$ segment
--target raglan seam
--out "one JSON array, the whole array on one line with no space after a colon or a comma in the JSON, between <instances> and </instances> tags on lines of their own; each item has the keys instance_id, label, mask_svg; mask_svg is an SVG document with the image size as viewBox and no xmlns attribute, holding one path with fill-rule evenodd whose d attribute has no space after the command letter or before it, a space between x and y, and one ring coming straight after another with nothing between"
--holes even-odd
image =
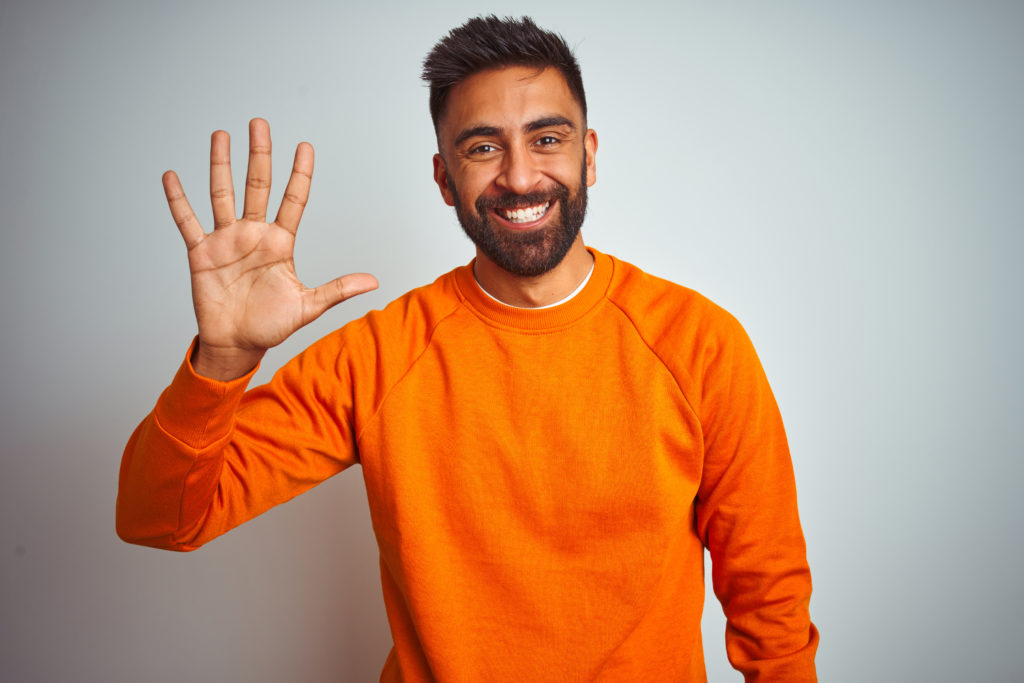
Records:
<instances>
[{"instance_id":1,"label":"raglan seam","mask_svg":"<svg viewBox=\"0 0 1024 683\"><path fill-rule=\"evenodd\" d=\"M365 421L362 427L355 436L354 444L358 454L361 439L368 429L375 421L382 411L392 393L409 375L420 360L432 346L438 328L465 307L465 299L460 295L457 305L448 313L439 319L430 330L423 347L409 363L408 367L403 371L401 375L383 394L379 404L374 408L372 413Z\"/></svg>"},{"instance_id":2,"label":"raglan seam","mask_svg":"<svg viewBox=\"0 0 1024 683\"><path fill-rule=\"evenodd\" d=\"M672 378L693 416L703 428L703 423L700 413L695 407L691 398L681 384L676 374L668 363L653 345L650 343L633 318L621 305L609 296L606 300L625 317L636 334L650 352L666 370ZM702 449L703 447L703 435L701 435ZM684 368L681 372L687 372Z\"/></svg>"}]
</instances>

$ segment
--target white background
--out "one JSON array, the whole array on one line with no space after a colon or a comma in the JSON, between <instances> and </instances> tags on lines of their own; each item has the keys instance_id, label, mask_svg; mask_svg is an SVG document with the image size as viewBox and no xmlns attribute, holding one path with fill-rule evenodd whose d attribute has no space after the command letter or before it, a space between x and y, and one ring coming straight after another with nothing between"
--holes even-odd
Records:
<instances>
[{"instance_id":1,"label":"white background","mask_svg":"<svg viewBox=\"0 0 1024 683\"><path fill-rule=\"evenodd\" d=\"M1021 563L1022 398L1024 210L1024 5L1018 2L443 2L350 8L344 2L7 2L0 3L0 358L2 458L0 462L0 678L13 681L375 681L390 645L360 470L354 469L193 553L180 555L127 546L114 535L113 514L120 449L176 369L194 332L184 248L163 201L160 174L177 169L201 218L210 216L206 200L208 136L217 127L232 132L236 179L244 176L246 122L255 115L269 119L275 143L276 203L297 142L313 142L318 166L296 253L300 276L313 285L352 270L376 273L382 289L341 306L269 355L259 380L317 337L470 259L473 251L430 179L434 142L418 65L442 33L477 13L529 14L576 47L600 144L585 237L589 244L705 293L743 321L760 353L788 426L815 589L810 610L823 635L817 665L824 681L1015 681L1024 679ZM721 611L711 596L703 626L710 681L739 680L724 658Z\"/></svg>"}]
</instances>

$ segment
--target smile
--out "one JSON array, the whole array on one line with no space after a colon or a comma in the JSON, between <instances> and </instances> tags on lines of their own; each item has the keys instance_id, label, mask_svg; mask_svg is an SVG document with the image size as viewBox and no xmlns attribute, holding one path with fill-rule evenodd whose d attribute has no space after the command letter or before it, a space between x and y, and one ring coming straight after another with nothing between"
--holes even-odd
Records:
<instances>
[{"instance_id":1,"label":"smile","mask_svg":"<svg viewBox=\"0 0 1024 683\"><path fill-rule=\"evenodd\" d=\"M534 206L514 209L496 208L495 211L500 216L511 223L516 224L523 224L533 222L538 220L544 216L550 206L550 201L548 201Z\"/></svg>"}]
</instances>

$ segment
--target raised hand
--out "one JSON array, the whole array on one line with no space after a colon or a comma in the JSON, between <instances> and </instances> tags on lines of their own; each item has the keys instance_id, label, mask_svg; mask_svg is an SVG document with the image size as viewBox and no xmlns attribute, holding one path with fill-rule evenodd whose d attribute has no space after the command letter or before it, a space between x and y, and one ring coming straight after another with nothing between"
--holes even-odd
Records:
<instances>
[{"instance_id":1,"label":"raised hand","mask_svg":"<svg viewBox=\"0 0 1024 683\"><path fill-rule=\"evenodd\" d=\"M192 358L194 370L201 375L224 380L242 376L258 363L265 352L342 300L377 288L377 281L371 274L350 274L309 290L296 277L293 258L295 234L308 197L313 167L313 147L305 142L297 147L292 171L275 222L265 222L271 183L271 143L269 125L263 119L252 119L249 128L249 159L242 219L236 217L230 162L230 140L226 131L216 131L211 137L210 190L215 230L208 235L200 225L173 170L164 173L163 184L171 213L187 245L194 305L200 338Z\"/></svg>"}]
</instances>

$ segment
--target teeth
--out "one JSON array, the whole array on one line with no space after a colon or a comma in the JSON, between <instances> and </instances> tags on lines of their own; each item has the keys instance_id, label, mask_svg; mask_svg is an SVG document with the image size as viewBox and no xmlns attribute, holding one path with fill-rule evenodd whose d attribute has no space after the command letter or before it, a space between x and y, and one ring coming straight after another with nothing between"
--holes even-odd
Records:
<instances>
[{"instance_id":1,"label":"teeth","mask_svg":"<svg viewBox=\"0 0 1024 683\"><path fill-rule=\"evenodd\" d=\"M505 218L511 222L516 223L522 223L535 221L542 217L550 206L550 202L545 202L544 204L532 207L511 210L507 209L503 210Z\"/></svg>"}]
</instances>

